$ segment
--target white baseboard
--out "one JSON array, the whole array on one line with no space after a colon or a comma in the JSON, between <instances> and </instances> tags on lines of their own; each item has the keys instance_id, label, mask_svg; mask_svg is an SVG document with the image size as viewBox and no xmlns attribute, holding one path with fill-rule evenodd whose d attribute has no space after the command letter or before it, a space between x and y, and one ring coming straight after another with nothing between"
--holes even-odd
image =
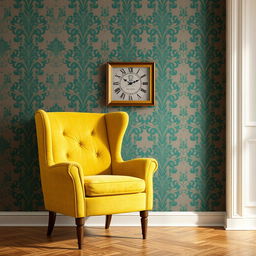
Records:
<instances>
[{"instance_id":1,"label":"white baseboard","mask_svg":"<svg viewBox=\"0 0 256 256\"><path fill-rule=\"evenodd\" d=\"M225 212L149 212L148 225L151 226L224 226L225 220ZM48 212L44 211L38 212L0 212L0 226L47 226L48 222ZM124 214L116 214L112 216L111 226L140 226L140 220L139 213L126 213ZM58 215L56 219L56 226L75 226L74 218L69 217L62 215ZM88 217L86 221L86 226L104 226L105 220L105 216L95 216L93 217Z\"/></svg>"},{"instance_id":2,"label":"white baseboard","mask_svg":"<svg viewBox=\"0 0 256 256\"><path fill-rule=\"evenodd\" d=\"M226 219L225 228L227 230L256 230L256 218L228 218Z\"/></svg>"}]
</instances>

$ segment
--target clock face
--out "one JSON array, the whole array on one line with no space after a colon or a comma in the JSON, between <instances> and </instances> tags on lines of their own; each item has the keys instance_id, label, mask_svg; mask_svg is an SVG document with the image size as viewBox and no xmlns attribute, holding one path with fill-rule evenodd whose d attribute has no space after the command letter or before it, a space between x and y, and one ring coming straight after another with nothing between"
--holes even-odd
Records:
<instances>
[{"instance_id":1,"label":"clock face","mask_svg":"<svg viewBox=\"0 0 256 256\"><path fill-rule=\"evenodd\" d=\"M112 100L117 101L147 101L150 99L149 80L149 67L142 67L136 66L138 67L113 67L112 72Z\"/></svg>"}]
</instances>

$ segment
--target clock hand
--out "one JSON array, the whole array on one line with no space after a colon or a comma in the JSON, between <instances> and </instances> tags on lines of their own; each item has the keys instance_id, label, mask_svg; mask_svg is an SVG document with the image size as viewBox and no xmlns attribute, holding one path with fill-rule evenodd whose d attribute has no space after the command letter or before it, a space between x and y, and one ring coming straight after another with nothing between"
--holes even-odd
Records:
<instances>
[{"instance_id":1,"label":"clock hand","mask_svg":"<svg viewBox=\"0 0 256 256\"><path fill-rule=\"evenodd\" d=\"M133 82L128 81L127 79L123 78L124 81L128 83L128 85L132 85Z\"/></svg>"},{"instance_id":2,"label":"clock hand","mask_svg":"<svg viewBox=\"0 0 256 256\"><path fill-rule=\"evenodd\" d=\"M135 83L139 81L140 80L136 80L131 83Z\"/></svg>"},{"instance_id":3,"label":"clock hand","mask_svg":"<svg viewBox=\"0 0 256 256\"><path fill-rule=\"evenodd\" d=\"M127 80L128 79L123 78L124 81L128 83L128 85L131 85L133 83Z\"/></svg>"}]
</instances>

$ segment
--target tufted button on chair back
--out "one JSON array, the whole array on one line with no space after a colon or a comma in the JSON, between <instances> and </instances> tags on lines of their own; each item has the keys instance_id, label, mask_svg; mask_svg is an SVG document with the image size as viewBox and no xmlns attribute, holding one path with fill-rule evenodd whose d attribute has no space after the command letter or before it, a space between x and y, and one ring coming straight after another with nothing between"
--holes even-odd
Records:
<instances>
[{"instance_id":1,"label":"tufted button on chair back","mask_svg":"<svg viewBox=\"0 0 256 256\"><path fill-rule=\"evenodd\" d=\"M78 162L82 167L85 175L111 174L111 158L108 140L106 123L104 114L76 113L53 113L47 113L50 122L52 149L52 158L55 163L70 161Z\"/></svg>"}]
</instances>

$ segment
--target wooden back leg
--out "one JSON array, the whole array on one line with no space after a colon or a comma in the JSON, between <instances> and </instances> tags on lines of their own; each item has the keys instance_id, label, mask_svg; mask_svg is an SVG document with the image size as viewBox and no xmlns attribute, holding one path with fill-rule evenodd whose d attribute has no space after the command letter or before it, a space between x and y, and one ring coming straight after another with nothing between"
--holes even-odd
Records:
<instances>
[{"instance_id":1,"label":"wooden back leg","mask_svg":"<svg viewBox=\"0 0 256 256\"><path fill-rule=\"evenodd\" d=\"M112 215L106 215L105 229L109 229L110 223L111 223Z\"/></svg>"},{"instance_id":2,"label":"wooden back leg","mask_svg":"<svg viewBox=\"0 0 256 256\"><path fill-rule=\"evenodd\" d=\"M48 225L47 236L50 236L52 233L55 223L56 217L56 213L52 211L49 211L49 216Z\"/></svg>"}]
</instances>

